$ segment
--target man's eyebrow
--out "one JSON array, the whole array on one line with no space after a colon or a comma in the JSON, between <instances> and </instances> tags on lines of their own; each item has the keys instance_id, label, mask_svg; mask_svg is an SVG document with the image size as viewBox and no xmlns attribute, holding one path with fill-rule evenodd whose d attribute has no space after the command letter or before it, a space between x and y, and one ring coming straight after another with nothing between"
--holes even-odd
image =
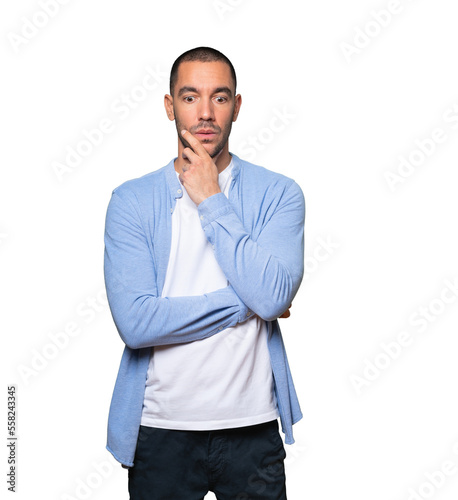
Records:
<instances>
[{"instance_id":1,"label":"man's eyebrow","mask_svg":"<svg viewBox=\"0 0 458 500\"><path fill-rule=\"evenodd\" d=\"M224 87L219 87L216 89L215 89L214 93L225 93L229 95L230 97L232 96L232 92L230 88L226 86L222 86Z\"/></svg>"},{"instance_id":2,"label":"man's eyebrow","mask_svg":"<svg viewBox=\"0 0 458 500\"><path fill-rule=\"evenodd\" d=\"M194 87L188 86L184 86L179 89L178 93L178 97L179 97L188 92L191 92L198 93L198 90ZM216 88L213 92L214 93L225 93L229 96L232 97L232 92L230 88L226 86Z\"/></svg>"},{"instance_id":3,"label":"man's eyebrow","mask_svg":"<svg viewBox=\"0 0 458 500\"><path fill-rule=\"evenodd\" d=\"M187 86L183 86L185 87L181 87L178 93L178 96L180 96L184 94L184 93L191 92L197 93L198 92L196 88L195 87Z\"/></svg>"}]
</instances>

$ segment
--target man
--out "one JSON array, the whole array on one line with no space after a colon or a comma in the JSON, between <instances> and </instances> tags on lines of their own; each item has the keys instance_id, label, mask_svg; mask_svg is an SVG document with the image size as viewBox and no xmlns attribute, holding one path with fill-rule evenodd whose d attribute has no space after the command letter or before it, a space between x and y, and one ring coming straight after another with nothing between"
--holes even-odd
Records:
<instances>
[{"instance_id":1,"label":"man","mask_svg":"<svg viewBox=\"0 0 458 500\"><path fill-rule=\"evenodd\" d=\"M200 47L184 53L173 64L170 79L170 94L164 97L167 116L177 124L178 156L164 167L137 179L128 181L114 190L107 211L105 238L105 280L110 307L118 332L126 345L121 362L110 409L107 448L129 471L129 490L131 500L155 499L200 500L211 490L222 500L286 499L284 467L285 452L276 421L280 417L286 443L293 443L292 425L302 417L288 365L277 318L289 316L289 308L302 280L304 205L302 191L292 179L246 162L229 152L228 138L241 106L241 96L236 93L236 74L228 58L212 48Z\"/></svg>"}]
</instances>

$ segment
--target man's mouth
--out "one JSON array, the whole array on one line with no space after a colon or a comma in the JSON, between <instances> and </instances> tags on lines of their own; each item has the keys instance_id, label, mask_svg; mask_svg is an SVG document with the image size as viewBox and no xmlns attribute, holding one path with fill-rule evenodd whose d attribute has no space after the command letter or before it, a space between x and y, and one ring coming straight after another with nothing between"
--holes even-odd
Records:
<instances>
[{"instance_id":1,"label":"man's mouth","mask_svg":"<svg viewBox=\"0 0 458 500\"><path fill-rule=\"evenodd\" d=\"M201 140L208 140L214 138L216 135L216 131L212 129L201 129L196 132L195 133L194 135Z\"/></svg>"}]
</instances>

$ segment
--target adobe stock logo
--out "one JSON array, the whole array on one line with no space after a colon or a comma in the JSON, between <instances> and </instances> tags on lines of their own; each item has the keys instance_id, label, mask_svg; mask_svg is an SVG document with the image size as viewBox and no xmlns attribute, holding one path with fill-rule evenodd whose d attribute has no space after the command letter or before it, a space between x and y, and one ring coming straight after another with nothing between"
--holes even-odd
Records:
<instances>
[{"instance_id":1,"label":"adobe stock logo","mask_svg":"<svg viewBox=\"0 0 458 500\"><path fill-rule=\"evenodd\" d=\"M219 17L223 21L227 13L231 13L239 6L245 1L243 0L213 0L213 6Z\"/></svg>"},{"instance_id":2,"label":"adobe stock logo","mask_svg":"<svg viewBox=\"0 0 458 500\"><path fill-rule=\"evenodd\" d=\"M354 373L350 374L349 379L355 391L359 395L381 377L394 362L401 357L414 342L417 337L406 329L397 333L395 337L385 342L380 342L378 352L370 359L366 357L363 361L364 364L361 375ZM415 333L423 333L440 317L448 311L457 302L458 296L458 276L452 279L454 280L446 279L439 295L434 296L426 305L421 305L409 315L408 322L411 327L415 327Z\"/></svg>"},{"instance_id":3,"label":"adobe stock logo","mask_svg":"<svg viewBox=\"0 0 458 500\"><path fill-rule=\"evenodd\" d=\"M400 0L390 0L384 9L370 11L371 19L366 22L363 27L354 27L355 33L353 37L352 43L344 42L340 42L340 48L348 64L351 63L353 58L363 52L372 42L376 38L382 34L383 30L389 27L395 16L399 15L404 10L404 6ZM407 0L410 2L413 0Z\"/></svg>"},{"instance_id":4,"label":"adobe stock logo","mask_svg":"<svg viewBox=\"0 0 458 500\"><path fill-rule=\"evenodd\" d=\"M251 135L245 140L240 143L237 148L240 153L247 161L252 162L256 157L258 152L265 150L268 145L273 142L276 136L284 131L296 117L296 115L289 112L285 106L281 110L277 108L272 109L271 117L267 125L259 130L255 135Z\"/></svg>"},{"instance_id":5,"label":"adobe stock logo","mask_svg":"<svg viewBox=\"0 0 458 500\"><path fill-rule=\"evenodd\" d=\"M318 236L316 239L316 244L312 252L306 252L310 255L306 256L304 260L304 279L309 279L312 274L316 272L319 267L330 258L341 245L339 242L333 241L329 235L324 239Z\"/></svg>"},{"instance_id":6,"label":"adobe stock logo","mask_svg":"<svg viewBox=\"0 0 458 500\"><path fill-rule=\"evenodd\" d=\"M8 237L9 236L5 233L0 232L0 246L2 246L7 239Z\"/></svg>"},{"instance_id":7,"label":"adobe stock logo","mask_svg":"<svg viewBox=\"0 0 458 500\"><path fill-rule=\"evenodd\" d=\"M451 136L450 132L452 132L458 129L458 101L445 110L442 114L442 122L440 127L435 127L427 137L419 138L414 140L415 147L411 149L408 153L398 156L398 164L395 170L385 170L383 175L390 190L394 192L416 173L419 168L424 164L448 141Z\"/></svg>"},{"instance_id":8,"label":"adobe stock logo","mask_svg":"<svg viewBox=\"0 0 458 500\"><path fill-rule=\"evenodd\" d=\"M17 370L20 375L23 382L27 385L36 380L39 375L59 357L62 352L68 348L72 343L74 338L79 337L84 330L84 327L89 325L99 316L108 312L108 302L105 289L101 288L95 295L87 295L86 299L78 304L75 309L75 316L67 321L58 331L48 331L46 340L38 346L34 347L30 353L28 362L26 364L22 363L17 366Z\"/></svg>"},{"instance_id":9,"label":"adobe stock logo","mask_svg":"<svg viewBox=\"0 0 458 500\"><path fill-rule=\"evenodd\" d=\"M457 474L458 469L455 457L445 460L434 470L431 472L424 472L425 481L424 481L415 488L409 487L408 492L409 496L406 500L424 500L433 498L439 490L444 487L448 479ZM454 455L458 455L458 442L455 442L452 449Z\"/></svg>"},{"instance_id":10,"label":"adobe stock logo","mask_svg":"<svg viewBox=\"0 0 458 500\"><path fill-rule=\"evenodd\" d=\"M109 480L115 471L115 467L119 467L119 463L110 454L107 460L95 461L91 461L91 469L88 474L75 478L71 493L63 493L61 496L61 500L87 500Z\"/></svg>"},{"instance_id":11,"label":"adobe stock logo","mask_svg":"<svg viewBox=\"0 0 458 500\"><path fill-rule=\"evenodd\" d=\"M95 126L83 129L80 136L70 145L69 143L66 147L61 160L55 160L51 162L51 167L57 179L60 183L79 167L87 157L89 157L104 141L106 136L113 133L115 131L117 124L127 119L136 108L150 96L151 92L155 91L163 80L168 77L168 73L161 70L158 65L154 70L151 66L146 66L144 75L139 83L135 85L112 101L110 105L110 110L113 114L113 117L107 116L100 118Z\"/></svg>"},{"instance_id":12,"label":"adobe stock logo","mask_svg":"<svg viewBox=\"0 0 458 500\"><path fill-rule=\"evenodd\" d=\"M50 19L55 17L60 11L62 5L68 4L70 0L37 0L42 10L37 10L29 20L27 17L21 17L22 25L20 30L20 34L12 32L7 33L7 37L14 52L18 53L21 48L29 43L32 39L36 37L40 30L47 26Z\"/></svg>"}]
</instances>

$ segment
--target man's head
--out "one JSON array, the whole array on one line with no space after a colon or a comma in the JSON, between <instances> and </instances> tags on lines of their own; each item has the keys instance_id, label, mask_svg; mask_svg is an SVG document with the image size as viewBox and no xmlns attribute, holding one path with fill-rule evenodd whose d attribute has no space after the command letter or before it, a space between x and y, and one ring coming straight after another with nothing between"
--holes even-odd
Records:
<instances>
[{"instance_id":1,"label":"man's head","mask_svg":"<svg viewBox=\"0 0 458 500\"><path fill-rule=\"evenodd\" d=\"M233 91L235 96L237 82L235 70L231 62L224 54L217 50L209 47L198 47L187 51L180 55L175 61L172 66L169 85L170 89L170 95L174 95L175 86L178 76L178 71L182 62L191 62L195 61L202 62L212 62L221 61L228 65L230 70L233 82Z\"/></svg>"},{"instance_id":2,"label":"man's head","mask_svg":"<svg viewBox=\"0 0 458 500\"><path fill-rule=\"evenodd\" d=\"M231 130L232 124L237 118L241 103L241 96L236 94L236 76L233 66L227 57L217 50L206 47L199 47L183 53L173 64L170 77L170 95L166 95L164 101L167 114L170 120L175 120L179 141L179 154L187 145L180 132L185 128L198 138L213 159L221 154L228 157L228 140Z\"/></svg>"}]
</instances>

